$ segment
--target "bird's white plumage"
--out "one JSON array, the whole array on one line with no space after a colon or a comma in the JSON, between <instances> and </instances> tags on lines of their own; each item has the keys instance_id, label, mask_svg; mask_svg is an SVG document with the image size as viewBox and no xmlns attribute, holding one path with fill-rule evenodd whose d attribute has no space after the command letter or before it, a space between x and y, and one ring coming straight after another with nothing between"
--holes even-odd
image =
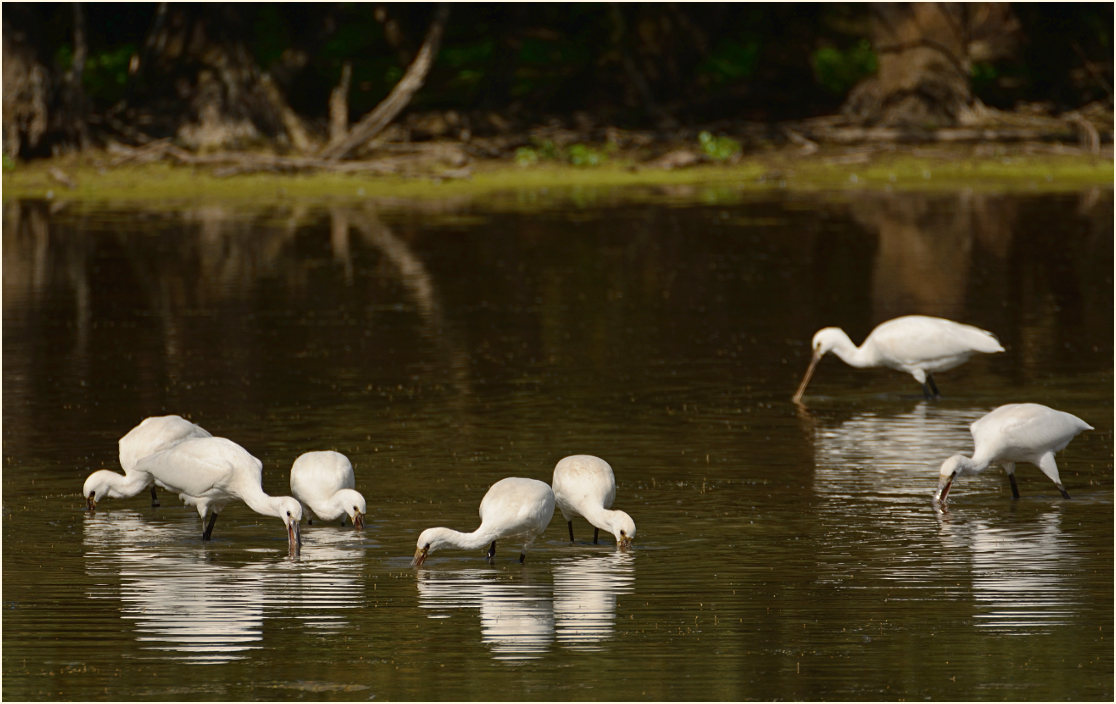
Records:
<instances>
[{"instance_id":1,"label":"bird's white plumage","mask_svg":"<svg viewBox=\"0 0 1116 704\"><path fill-rule=\"evenodd\" d=\"M448 528L440 527L425 529L419 537L413 565L421 565L430 552L446 548L475 549L492 544L501 539L510 539L522 546L521 561L537 536L545 531L553 515L555 504L554 494L550 486L544 482L527 478L509 477L500 480L491 486L480 502L479 511L481 525L472 533L464 533Z\"/></svg>"},{"instance_id":2,"label":"bird's white plumage","mask_svg":"<svg viewBox=\"0 0 1116 704\"><path fill-rule=\"evenodd\" d=\"M591 455L574 455L563 458L555 466L552 482L556 505L568 523L572 542L572 518L583 517L597 529L605 530L614 535L618 544L626 548L635 534L635 523L627 513L617 510L610 510L615 498L616 488L615 475L609 463L602 459Z\"/></svg>"},{"instance_id":3,"label":"bird's white plumage","mask_svg":"<svg viewBox=\"0 0 1116 704\"><path fill-rule=\"evenodd\" d=\"M134 496L150 486L151 482L146 474L137 474L132 470L140 459L169 448L187 439L194 438L211 437L210 433L201 427L177 415L147 417L118 441L120 467L124 470L124 476L104 469L92 473L87 479L83 487L83 496L87 498L91 510L101 498L126 498Z\"/></svg>"},{"instance_id":4,"label":"bird's white plumage","mask_svg":"<svg viewBox=\"0 0 1116 704\"><path fill-rule=\"evenodd\" d=\"M301 454L292 465L290 473L290 486L294 497L310 508L316 516L323 520L330 521L349 517L357 528L363 527L363 518L367 511L366 501L362 495L355 490L355 474L350 460L343 454L333 451L312 451Z\"/></svg>"},{"instance_id":5,"label":"bird's white plumage","mask_svg":"<svg viewBox=\"0 0 1116 704\"><path fill-rule=\"evenodd\" d=\"M297 551L298 526L302 515L301 505L296 499L286 496L269 496L262 490L262 463L234 441L220 437L186 439L170 448L141 459L136 464L134 471L148 473L157 485L178 494L186 504L195 506L203 520L212 512L211 521L202 537L208 539L216 514L231 501L242 501L258 513L281 518L287 528L292 551Z\"/></svg>"},{"instance_id":6,"label":"bird's white plumage","mask_svg":"<svg viewBox=\"0 0 1116 704\"><path fill-rule=\"evenodd\" d=\"M931 316L911 315L896 318L879 324L858 348L844 331L835 327L822 328L812 339L813 356L809 367L794 397L795 402L800 400L821 357L831 351L851 367L885 367L911 374L924 388L924 392L929 396L928 378L932 373L953 369L968 360L973 354L1003 352L1003 348L992 333L973 326Z\"/></svg>"},{"instance_id":7,"label":"bird's white plumage","mask_svg":"<svg viewBox=\"0 0 1116 704\"><path fill-rule=\"evenodd\" d=\"M1001 406L971 424L970 428L974 442L973 456L954 455L942 463L937 500L944 500L956 476L981 472L993 463L1002 465L1012 481L1013 495L1018 496L1014 475L1014 463L1024 462L1036 465L1054 482L1064 496L1068 496L1060 479L1054 454L1065 448L1074 437L1084 431L1094 428L1075 415L1034 403L1019 403Z\"/></svg>"}]
</instances>

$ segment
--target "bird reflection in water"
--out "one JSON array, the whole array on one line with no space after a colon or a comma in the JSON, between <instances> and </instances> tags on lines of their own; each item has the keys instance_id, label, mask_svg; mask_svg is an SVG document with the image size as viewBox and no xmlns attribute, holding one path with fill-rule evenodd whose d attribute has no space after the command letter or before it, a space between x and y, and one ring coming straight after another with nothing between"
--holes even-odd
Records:
<instances>
[{"instance_id":1,"label":"bird reflection in water","mask_svg":"<svg viewBox=\"0 0 1116 704\"><path fill-rule=\"evenodd\" d=\"M634 556L629 552L616 551L605 555L558 560L553 563L554 575L554 619L559 643L574 649L597 650L601 648L600 644L613 636L615 628L617 596L632 592L635 579L634 570Z\"/></svg>"},{"instance_id":2,"label":"bird reflection in water","mask_svg":"<svg viewBox=\"0 0 1116 704\"><path fill-rule=\"evenodd\" d=\"M944 552L955 566L963 569L971 581L974 625L1004 634L1030 635L1078 619L1090 600L1090 595L1073 588L1080 583L1071 577L1081 570L1081 559L1071 537L1062 528L1062 506L1055 506L1050 510L1019 520L1010 514L975 520L953 519L948 513L939 515L940 526L939 537Z\"/></svg>"},{"instance_id":3,"label":"bird reflection in water","mask_svg":"<svg viewBox=\"0 0 1116 704\"><path fill-rule=\"evenodd\" d=\"M490 647L494 658L501 660L522 660L540 658L555 641L570 649L594 650L614 635L618 596L633 591L635 555L617 550L605 555L559 559L552 562L553 585L516 580L503 572L490 569L443 571L426 570L418 573L419 606L432 611L430 618L448 618L453 609L477 609L480 616L481 640Z\"/></svg>"},{"instance_id":4,"label":"bird reflection in water","mask_svg":"<svg viewBox=\"0 0 1116 704\"><path fill-rule=\"evenodd\" d=\"M815 458L814 487L818 495L835 499L904 503L915 498L919 512L923 510L935 492L938 466L942 458L971 443L968 426L986 412L983 408L952 409L920 401L910 411L893 413L872 411L857 413L835 424L819 419L809 425L813 434Z\"/></svg>"},{"instance_id":5,"label":"bird reflection in water","mask_svg":"<svg viewBox=\"0 0 1116 704\"><path fill-rule=\"evenodd\" d=\"M492 570L472 569L448 572L426 570L418 573L419 606L441 612L455 609L479 609L482 641L491 647L494 658L502 660L521 660L541 657L549 648L554 636L554 618L549 585L510 581L500 573ZM447 618L447 613L436 613L431 618Z\"/></svg>"},{"instance_id":6,"label":"bird reflection in water","mask_svg":"<svg viewBox=\"0 0 1116 704\"><path fill-rule=\"evenodd\" d=\"M267 637L290 638L282 629L269 628L265 637L264 621L285 617L298 625L325 632L339 632L349 625L344 611L361 607L360 551L353 549L351 534L338 531L315 531L312 537L314 548L297 561L275 558L270 550L254 562L252 553L242 551L224 562L212 561L214 550L182 550L184 536L193 534L194 521L187 520L178 525L158 524L131 510L86 515L83 526L87 573L98 578L89 594L90 599L119 600L121 618L132 623L140 650L159 652L187 663L214 664L244 659L252 651L270 647Z\"/></svg>"}]
</instances>

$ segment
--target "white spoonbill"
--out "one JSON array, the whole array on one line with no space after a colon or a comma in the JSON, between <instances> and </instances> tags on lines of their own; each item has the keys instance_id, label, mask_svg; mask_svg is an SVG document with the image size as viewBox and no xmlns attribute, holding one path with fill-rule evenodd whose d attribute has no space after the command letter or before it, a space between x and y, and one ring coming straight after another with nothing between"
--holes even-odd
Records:
<instances>
[{"instance_id":1,"label":"white spoonbill","mask_svg":"<svg viewBox=\"0 0 1116 704\"><path fill-rule=\"evenodd\" d=\"M173 446L186 439L200 437L211 437L209 432L178 415L147 417L119 440L119 461L124 472L123 476L104 468L89 475L82 487L89 511L95 510L96 502L104 498L128 498L138 494L150 485L151 489L152 506L158 506L157 493L148 475L133 472L135 465L142 458Z\"/></svg>"},{"instance_id":2,"label":"white spoonbill","mask_svg":"<svg viewBox=\"0 0 1116 704\"><path fill-rule=\"evenodd\" d=\"M218 514L231 501L242 501L259 514L279 517L287 528L290 552L296 555L299 551L302 508L298 500L288 496L270 496L262 490L262 463L235 442L221 437L187 439L170 448L144 458L137 463L135 471L148 473L157 485L178 494L186 504L196 506L204 524L208 514L209 520L204 529L202 540L209 540Z\"/></svg>"},{"instance_id":3,"label":"white spoonbill","mask_svg":"<svg viewBox=\"0 0 1116 704\"><path fill-rule=\"evenodd\" d=\"M1060 479L1054 454L1066 447L1075 436L1093 427L1074 415L1034 403L1021 403L1001 406L974 422L970 427L975 446L972 459L959 454L946 459L941 466L937 502L944 502L956 476L979 473L995 462L1003 467L1009 478L1014 499L1020 498L1014 474L1014 465L1018 462L1027 462L1035 465L1054 482L1064 498L1070 498Z\"/></svg>"},{"instance_id":4,"label":"white spoonbill","mask_svg":"<svg viewBox=\"0 0 1116 704\"><path fill-rule=\"evenodd\" d=\"M567 522L571 542L574 542L572 519L579 516L585 518L594 528L594 544L598 544L599 530L603 529L614 535L618 546L627 549L635 535L636 528L633 519L622 510L610 510L615 498L616 488L614 473L609 463L600 458L589 455L574 455L563 458L555 465L552 482L556 505Z\"/></svg>"},{"instance_id":5,"label":"white spoonbill","mask_svg":"<svg viewBox=\"0 0 1116 704\"><path fill-rule=\"evenodd\" d=\"M805 375L793 398L795 404L800 401L820 359L830 351L852 367L886 367L911 374L923 387L924 396L928 399L939 397L938 389L932 377L933 373L953 369L966 361L975 353L992 353L1005 351L994 334L976 327L936 317L911 315L896 318L879 324L858 348L841 328L829 327L819 330L812 339L813 356Z\"/></svg>"},{"instance_id":6,"label":"white spoonbill","mask_svg":"<svg viewBox=\"0 0 1116 704\"><path fill-rule=\"evenodd\" d=\"M522 545L520 563L524 562L527 550L538 535L543 533L554 515L555 499L551 487L544 482L527 478L509 477L500 480L491 486L481 501L479 508L481 525L472 533L462 533L442 526L424 530L419 537L412 566L421 566L431 551L447 548L471 550L490 545L487 556L490 560L494 557L497 540L509 538Z\"/></svg>"},{"instance_id":7,"label":"white spoonbill","mask_svg":"<svg viewBox=\"0 0 1116 704\"><path fill-rule=\"evenodd\" d=\"M343 525L346 514L350 518L355 528L362 529L367 508L365 499L355 488L355 476L351 462L345 455L335 451L311 451L300 455L292 465L290 473L290 486L293 496L309 508L319 518L325 521L340 519Z\"/></svg>"}]
</instances>

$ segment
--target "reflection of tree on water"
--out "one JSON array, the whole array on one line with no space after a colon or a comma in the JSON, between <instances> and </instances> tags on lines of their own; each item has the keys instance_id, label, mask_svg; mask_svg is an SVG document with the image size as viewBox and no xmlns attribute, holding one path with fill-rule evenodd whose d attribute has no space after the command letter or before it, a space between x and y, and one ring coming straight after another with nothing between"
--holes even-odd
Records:
<instances>
[{"instance_id":1,"label":"reflection of tree on water","mask_svg":"<svg viewBox=\"0 0 1116 704\"><path fill-rule=\"evenodd\" d=\"M111 406L120 419L106 418L106 424L122 424L164 409L204 414L196 389L206 386L221 387L221 413L242 404L252 414L269 405L265 394L297 379L302 387L297 394L283 392L284 399L301 398L308 378L324 388L350 388L378 356L396 353L376 332L384 320L410 308L418 315L409 333L426 338L430 352L416 360L432 371L440 371L458 393L469 393L467 363L450 326L445 325L439 293L429 271L404 240L394 235L371 208L332 208L328 213L298 205L265 211L217 205L121 219L121 226L107 225L111 211L87 222L80 213L42 202L15 202L5 205L4 254L5 319L34 328L53 323L52 345L72 350L68 378L61 383L76 391L73 402L85 393ZM35 352L20 346L7 361L29 363ZM11 383L34 383L35 379L19 375ZM413 350L399 363L415 364ZM314 364L324 354L330 364ZM354 327L365 336L353 338Z\"/></svg>"},{"instance_id":2,"label":"reflection of tree on water","mask_svg":"<svg viewBox=\"0 0 1116 704\"><path fill-rule=\"evenodd\" d=\"M120 616L133 624L136 640L143 650L167 652L172 658L195 663L222 663L244 658L249 651L265 648L265 621L282 616L294 619L300 625L329 635L350 627L345 611L363 607L363 592L359 578L361 553L351 547L351 536L337 532L312 531L313 548L300 561L265 559L252 562L225 563L214 561L211 550L182 550L187 529L153 524L146 516L126 510L85 515L83 541L87 573L98 578L89 598L119 603ZM280 632L279 638L291 637Z\"/></svg>"},{"instance_id":3,"label":"reflection of tree on water","mask_svg":"<svg viewBox=\"0 0 1116 704\"><path fill-rule=\"evenodd\" d=\"M850 208L853 218L878 236L871 283L873 316L876 322L915 312L963 321L966 316L974 256L978 248L1002 259L1010 248L1016 208L1004 199L970 192L942 195L867 191L854 196Z\"/></svg>"}]
</instances>

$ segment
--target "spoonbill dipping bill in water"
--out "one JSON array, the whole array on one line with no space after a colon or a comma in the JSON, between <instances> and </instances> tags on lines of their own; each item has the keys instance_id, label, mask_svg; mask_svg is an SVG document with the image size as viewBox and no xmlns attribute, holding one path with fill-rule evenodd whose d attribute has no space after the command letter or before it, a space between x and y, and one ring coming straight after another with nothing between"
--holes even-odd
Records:
<instances>
[{"instance_id":1,"label":"spoonbill dipping bill in water","mask_svg":"<svg viewBox=\"0 0 1116 704\"><path fill-rule=\"evenodd\" d=\"M122 475L103 468L94 472L85 480L82 492L87 501L88 510L93 511L97 502L104 498L127 498L137 495L146 488L151 487L152 506L159 506L155 488L149 476L143 473L137 473L133 471L137 462L144 457L169 448L186 439L212 437L208 431L178 415L147 417L118 441L120 465L124 471Z\"/></svg>"},{"instance_id":2,"label":"spoonbill dipping bill in water","mask_svg":"<svg viewBox=\"0 0 1116 704\"><path fill-rule=\"evenodd\" d=\"M827 327L817 331L812 340L813 356L805 375L793 398L794 403L800 402L818 363L825 354L832 352L848 365L859 368L886 367L911 374L922 385L924 395L927 399L939 397L939 392L931 374L952 369L964 363L975 353L992 353L1005 351L993 333L972 326L932 316L910 315L896 318L879 324L868 336L860 346L856 346L841 328Z\"/></svg>"},{"instance_id":3,"label":"spoonbill dipping bill in water","mask_svg":"<svg viewBox=\"0 0 1116 704\"><path fill-rule=\"evenodd\" d=\"M970 427L975 446L972 458L957 454L945 460L941 466L938 490L935 499L943 504L951 487L958 476L979 473L995 462L1003 467L1010 481L1013 497L1018 500L1019 492L1014 474L1015 462L1025 462L1034 464L1053 481L1064 498L1070 498L1061 481L1053 454L1066 447L1073 438L1083 431L1094 428L1077 416L1034 403L1020 403L1001 406L974 422Z\"/></svg>"},{"instance_id":4,"label":"spoonbill dipping bill in water","mask_svg":"<svg viewBox=\"0 0 1116 704\"><path fill-rule=\"evenodd\" d=\"M608 462L595 456L587 455L573 455L561 459L554 468L552 483L556 505L567 522L571 544L574 540L573 531L573 517L582 517L594 526L593 544L598 544L599 530L603 529L614 535L619 548L627 549L635 535L636 528L633 519L622 510L610 510L615 498L616 484L614 473Z\"/></svg>"},{"instance_id":5,"label":"spoonbill dipping bill in water","mask_svg":"<svg viewBox=\"0 0 1116 704\"><path fill-rule=\"evenodd\" d=\"M300 455L292 465L290 473L290 486L293 496L305 505L319 518L325 521L341 519L342 526L347 515L354 527L361 530L364 526L364 517L367 511L366 502L363 496L355 490L355 476L351 462L345 455L335 451L311 451Z\"/></svg>"},{"instance_id":6,"label":"spoonbill dipping bill in water","mask_svg":"<svg viewBox=\"0 0 1116 704\"><path fill-rule=\"evenodd\" d=\"M479 510L481 525L469 534L443 527L428 528L420 534L412 563L416 567L422 565L430 553L440 549L451 548L470 550L489 545L487 556L490 561L495 555L496 541L507 538L522 546L519 562L524 563L527 550L537 536L544 532L553 517L555 498L551 487L544 482L529 478L510 477L499 480L491 486L480 502Z\"/></svg>"},{"instance_id":7,"label":"spoonbill dipping bill in water","mask_svg":"<svg viewBox=\"0 0 1116 704\"><path fill-rule=\"evenodd\" d=\"M262 488L262 462L236 443L220 436L188 439L170 448L141 459L136 466L136 471L149 474L157 485L178 494L186 504L195 506L205 526L201 539L209 541L219 512L230 502L241 501L257 513L280 518L287 529L290 553L298 554L301 542L299 525L302 515L302 507L299 501L290 496L269 496Z\"/></svg>"}]
</instances>

